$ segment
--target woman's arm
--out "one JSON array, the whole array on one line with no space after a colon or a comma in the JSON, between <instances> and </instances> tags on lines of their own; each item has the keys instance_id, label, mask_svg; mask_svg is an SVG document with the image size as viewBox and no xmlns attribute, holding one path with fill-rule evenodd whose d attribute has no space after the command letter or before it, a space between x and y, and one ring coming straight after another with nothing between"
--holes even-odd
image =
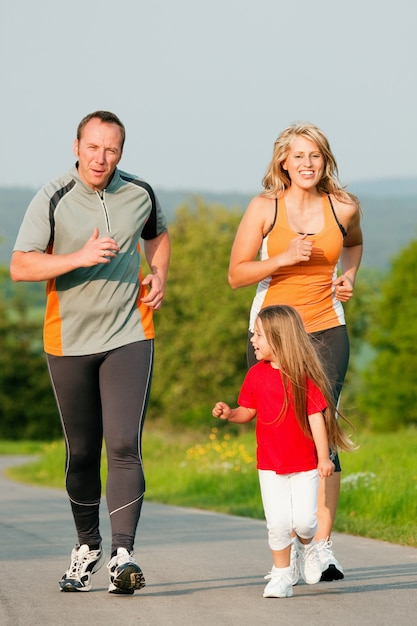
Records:
<instances>
[{"instance_id":1,"label":"woman's arm","mask_svg":"<svg viewBox=\"0 0 417 626\"><path fill-rule=\"evenodd\" d=\"M361 262L363 247L363 240L360 222L360 215L358 206L353 201L349 203L344 203L335 200L335 208L340 222L345 226L346 232L346 236L343 243L343 248L340 260L342 273L334 282L335 292L336 298L342 302L347 302L352 296L357 273Z\"/></svg>"},{"instance_id":2,"label":"woman's arm","mask_svg":"<svg viewBox=\"0 0 417 626\"><path fill-rule=\"evenodd\" d=\"M307 240L305 235L294 238L285 252L264 260L256 260L263 238L269 230L273 220L275 200L258 196L250 202L238 228L232 248L230 260L228 278L230 286L234 289L255 284L275 273L281 267L295 264L302 261L308 261L311 254L312 242Z\"/></svg>"}]
</instances>

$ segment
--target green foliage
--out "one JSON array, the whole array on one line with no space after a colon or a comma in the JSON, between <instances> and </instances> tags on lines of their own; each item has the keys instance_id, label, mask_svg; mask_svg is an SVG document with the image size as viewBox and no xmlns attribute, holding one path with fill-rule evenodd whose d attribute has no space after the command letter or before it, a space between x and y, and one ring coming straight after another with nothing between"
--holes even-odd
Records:
<instances>
[{"instance_id":1,"label":"green foliage","mask_svg":"<svg viewBox=\"0 0 417 626\"><path fill-rule=\"evenodd\" d=\"M369 335L369 341L375 352L375 357L365 370L362 391L358 398L359 407L366 417L369 426L374 429L392 431L407 425L417 424L417 354L415 348L417 341L417 283L415 277L415 272L417 265L417 239L402 251L394 261L390 272L382 285L380 295L374 308L374 323Z\"/></svg>"},{"instance_id":2,"label":"green foliage","mask_svg":"<svg viewBox=\"0 0 417 626\"><path fill-rule=\"evenodd\" d=\"M162 310L155 316L156 334L155 368L150 406L150 415L164 418L172 423L195 424L210 423L212 406L216 400L223 399L235 404L246 369L246 341L249 311L254 289L241 289L233 292L226 281L231 247L241 215L216 205L208 205L196 197L193 206L183 206L178 209L175 221L170 228L172 247L172 259L166 296Z\"/></svg>"},{"instance_id":3,"label":"green foliage","mask_svg":"<svg viewBox=\"0 0 417 626\"><path fill-rule=\"evenodd\" d=\"M361 426L362 416L358 413L357 398L362 392L363 373L374 353L372 348L367 340L368 334L373 327L375 315L375 294L379 292L380 286L383 276L382 271L366 268L361 268L356 281L353 296L344 306L346 322L350 341L351 351L348 370L341 398L341 409L345 416L357 427Z\"/></svg>"},{"instance_id":4,"label":"green foliage","mask_svg":"<svg viewBox=\"0 0 417 626\"><path fill-rule=\"evenodd\" d=\"M355 437L355 442L359 444L359 449L352 453L341 454L342 474L341 490L336 522L335 530L401 544L417 546L416 522L417 510L417 501L415 495L417 487L417 457L415 453L417 442L417 428L399 429L397 433L362 432Z\"/></svg>"},{"instance_id":5,"label":"green foliage","mask_svg":"<svg viewBox=\"0 0 417 626\"><path fill-rule=\"evenodd\" d=\"M0 301L0 437L13 440L24 438L29 439L51 439L62 434L58 415L50 384L41 342L42 326L39 319L32 319L30 315L31 303L30 299L25 299L28 295L20 284L9 299ZM0 283L7 280L6 270L2 268L0 276Z\"/></svg>"},{"instance_id":6,"label":"green foliage","mask_svg":"<svg viewBox=\"0 0 417 626\"><path fill-rule=\"evenodd\" d=\"M221 428L221 422L213 419L214 426L208 435L205 430L169 428L158 429L149 424L145 425L143 452L147 481L146 499L173 505L205 509L260 519L264 518L255 461L256 446L254 433L240 431L238 435L230 435L230 423ZM415 496L417 487L417 429L410 429L388 434L361 432L354 440L360 447L356 452L341 454L342 472L341 493L334 530L417 547L416 523L417 503ZM37 461L22 467L12 467L7 471L10 477L32 484L64 488L65 447L63 440L44 446ZM104 458L102 465L103 486L106 480L106 463Z\"/></svg>"},{"instance_id":7,"label":"green foliage","mask_svg":"<svg viewBox=\"0 0 417 626\"><path fill-rule=\"evenodd\" d=\"M222 399L234 406L246 371L246 342L249 311L255 288L232 290L227 281L230 252L236 230L241 217L241 211L213 204L209 205L196 196L178 209L170 229L173 251L168 285L164 307L155 315L156 337L155 367L148 418L176 425L212 428L211 409L215 401ZM391 430L417 422L417 357L415 351L417 328L415 318L417 291L414 275L417 259L417 242L413 242L398 257L388 275L384 278L379 270L360 269L353 299L345 306L351 344L351 359L342 399L342 411L357 427L361 424L377 430ZM42 348L42 322L45 299L43 284L13 284L5 267L0 269L0 285L2 296L0 303L0 437L11 439L26 438L51 440L61 435L61 427L50 384Z\"/></svg>"}]
</instances>

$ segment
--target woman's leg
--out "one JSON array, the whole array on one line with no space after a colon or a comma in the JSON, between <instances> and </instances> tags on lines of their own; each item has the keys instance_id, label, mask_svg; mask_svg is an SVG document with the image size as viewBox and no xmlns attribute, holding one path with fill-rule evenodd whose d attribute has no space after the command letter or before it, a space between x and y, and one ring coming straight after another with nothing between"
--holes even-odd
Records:
<instances>
[{"instance_id":1,"label":"woman's leg","mask_svg":"<svg viewBox=\"0 0 417 626\"><path fill-rule=\"evenodd\" d=\"M250 341L251 337L254 336L252 332L248 331L248 338L247 342L246 355L248 368L249 368L256 364L257 360L255 354L254 349Z\"/></svg>"},{"instance_id":2,"label":"woman's leg","mask_svg":"<svg viewBox=\"0 0 417 626\"><path fill-rule=\"evenodd\" d=\"M346 326L340 326L328 330L312 334L314 344L320 356L333 393L335 403L338 404L349 361L349 341ZM336 471L332 476L319 482L318 509L318 529L316 535L316 542L330 537L336 514L340 490L340 475L341 469L339 460L337 456L334 460L336 467Z\"/></svg>"}]
</instances>

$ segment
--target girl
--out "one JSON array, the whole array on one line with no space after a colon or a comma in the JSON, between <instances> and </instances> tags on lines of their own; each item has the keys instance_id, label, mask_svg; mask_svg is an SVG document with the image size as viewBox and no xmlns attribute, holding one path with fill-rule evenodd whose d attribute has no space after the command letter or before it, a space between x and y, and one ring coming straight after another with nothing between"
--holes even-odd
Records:
<instances>
[{"instance_id":1,"label":"girl","mask_svg":"<svg viewBox=\"0 0 417 626\"><path fill-rule=\"evenodd\" d=\"M295 532L294 547L301 575L307 584L315 584L321 579L322 567L314 538L317 526L317 495L319 479L324 480L333 474L335 467L331 457L338 449L351 450L354 446L341 428L337 419L332 394L317 353L298 313L292 307L276 305L264 308L258 314L251 340L258 363L249 370L240 392L237 408L231 409L225 402L217 402L212 412L215 417L237 423L246 423L256 417L257 457L261 493L268 531L268 540L272 553L273 565L269 581L263 593L264 597L290 597L297 578L291 560L292 532Z\"/></svg>"}]
</instances>

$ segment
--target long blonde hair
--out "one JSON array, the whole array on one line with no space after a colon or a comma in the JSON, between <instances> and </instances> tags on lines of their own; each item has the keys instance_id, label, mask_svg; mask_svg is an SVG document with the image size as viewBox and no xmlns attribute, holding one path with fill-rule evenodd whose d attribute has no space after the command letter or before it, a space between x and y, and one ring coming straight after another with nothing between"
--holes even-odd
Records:
<instances>
[{"instance_id":1,"label":"long blonde hair","mask_svg":"<svg viewBox=\"0 0 417 626\"><path fill-rule=\"evenodd\" d=\"M339 412L335 405L329 382L311 339L305 330L300 316L294 308L286 305L274 305L262 309L258 315L267 341L279 367L284 387L285 399L276 421L278 423L283 419L290 403L293 402L296 417L301 428L308 437L312 436L307 414L307 379L311 380L322 393L327 403L327 408L323 412L329 444L332 450L352 450L356 447L341 427L339 418L351 426L350 422Z\"/></svg>"},{"instance_id":2,"label":"long blonde hair","mask_svg":"<svg viewBox=\"0 0 417 626\"><path fill-rule=\"evenodd\" d=\"M310 123L295 123L286 128L277 138L274 145L272 158L262 182L265 190L260 195L275 198L281 196L291 185L291 179L288 173L282 166L283 162L287 159L292 141L297 136L303 136L317 145L324 159L324 166L323 175L316 188L320 193L332 194L341 201L348 202L352 200L359 206L358 198L344 189L339 181L337 164L326 135L317 127Z\"/></svg>"}]
</instances>

